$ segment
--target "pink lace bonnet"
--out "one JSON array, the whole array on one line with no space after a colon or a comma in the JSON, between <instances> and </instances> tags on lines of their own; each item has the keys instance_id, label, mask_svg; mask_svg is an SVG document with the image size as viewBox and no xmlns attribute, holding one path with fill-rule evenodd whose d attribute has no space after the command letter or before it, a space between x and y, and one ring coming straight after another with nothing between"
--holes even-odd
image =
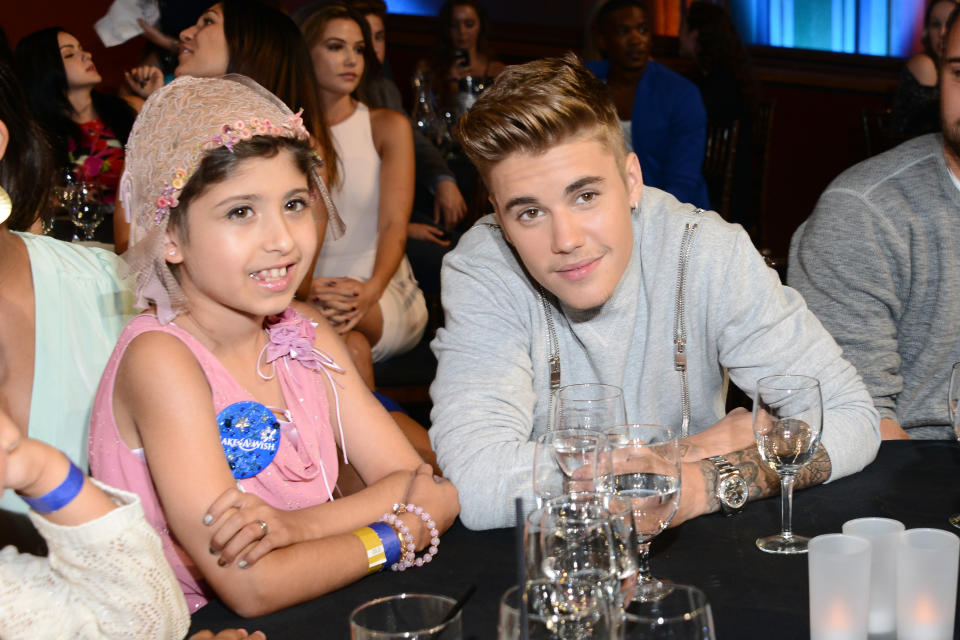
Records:
<instances>
[{"instance_id":1,"label":"pink lace bonnet","mask_svg":"<svg viewBox=\"0 0 960 640\"><path fill-rule=\"evenodd\" d=\"M159 321L165 324L186 308L186 299L165 258L165 234L171 209L177 206L180 193L199 165L205 151L222 146L232 149L233 145L255 135L280 136L308 140L309 135L300 118L275 96L246 76L231 74L215 78L181 77L153 93L144 105L134 124L126 147L124 172L120 183L119 196L130 220L130 248L123 256L136 279L135 288L136 304L139 309L155 303ZM321 196L328 213L327 235L333 239L343 235L344 225L319 174L314 170L310 177Z\"/></svg>"}]
</instances>

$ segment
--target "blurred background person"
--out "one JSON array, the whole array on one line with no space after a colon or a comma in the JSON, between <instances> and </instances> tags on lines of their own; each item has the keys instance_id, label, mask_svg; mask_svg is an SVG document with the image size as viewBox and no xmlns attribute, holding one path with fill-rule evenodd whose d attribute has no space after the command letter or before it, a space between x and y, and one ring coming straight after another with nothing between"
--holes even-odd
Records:
<instances>
[{"instance_id":1,"label":"blurred background person","mask_svg":"<svg viewBox=\"0 0 960 640\"><path fill-rule=\"evenodd\" d=\"M425 58L417 63L417 73L430 78L431 84L441 107L457 115L463 107L457 105L458 93L468 93L489 85L504 68L504 64L497 59L487 42L489 23L485 8L476 0L447 0L441 8L438 17L438 29L439 45Z\"/></svg>"},{"instance_id":2,"label":"blurred background person","mask_svg":"<svg viewBox=\"0 0 960 640\"><path fill-rule=\"evenodd\" d=\"M357 331L370 345L372 361L376 362L410 350L420 340L428 320L425 302L405 255L406 235L414 194L414 153L410 121L390 109L369 109L357 95L365 73L376 73L378 66L367 22L354 10L342 5L329 5L314 12L302 25L311 54L327 120L342 169L342 181L331 190L334 203L346 221L346 235L335 243L326 243L317 256L308 301L319 309L341 335ZM355 360L363 356L355 337L346 336Z\"/></svg>"},{"instance_id":3,"label":"blurred background person","mask_svg":"<svg viewBox=\"0 0 960 640\"><path fill-rule=\"evenodd\" d=\"M908 59L901 73L891 112L892 135L899 138L907 138L940 130L939 93L939 71L947 20L951 13L959 4L955 0L931 0L925 10L921 42L923 50Z\"/></svg>"},{"instance_id":4,"label":"blurred background person","mask_svg":"<svg viewBox=\"0 0 960 640\"><path fill-rule=\"evenodd\" d=\"M639 158L645 184L667 191L679 200L709 209L707 189L701 170L704 158L706 130L706 113L698 90L690 81L650 59L652 32L646 5L642 0L609 0L597 12L592 32L605 59L585 63L592 72L607 83L616 106L627 143Z\"/></svg>"},{"instance_id":5,"label":"blurred background person","mask_svg":"<svg viewBox=\"0 0 960 640\"><path fill-rule=\"evenodd\" d=\"M455 244L462 230L458 228L466 219L467 205L453 172L445 160L441 150L418 129L413 128L416 169L416 189L411 220L407 228L406 252L417 281L425 294L439 294L439 274L442 258ZM386 67L386 39L385 28L386 4L381 0L356 0L350 3L366 20L370 28L374 51L381 66L381 73L364 73L364 93L370 106L389 108L406 115L398 87L383 71Z\"/></svg>"},{"instance_id":6,"label":"blurred background person","mask_svg":"<svg viewBox=\"0 0 960 640\"><path fill-rule=\"evenodd\" d=\"M100 242L111 244L125 232L125 225L114 226L114 221L125 219L116 197L119 180L124 168L124 147L136 113L128 103L121 99L96 90L102 79L90 55L73 35L58 27L52 27L32 33L21 40L14 51L17 73L25 90L31 112L52 143L57 165L64 171L70 171L74 180L96 184L104 218L94 231L94 238ZM57 229L57 235L68 240L70 233Z\"/></svg>"},{"instance_id":7,"label":"blurred background person","mask_svg":"<svg viewBox=\"0 0 960 640\"><path fill-rule=\"evenodd\" d=\"M757 222L755 212L750 212L753 154L753 128L758 115L758 88L748 53L739 36L729 13L723 6L699 0L690 4L685 11L680 26L678 39L680 56L694 61L693 71L688 77L699 89L706 110L708 126L729 126L735 122L739 123L729 221L742 224L754 235Z\"/></svg>"}]
</instances>

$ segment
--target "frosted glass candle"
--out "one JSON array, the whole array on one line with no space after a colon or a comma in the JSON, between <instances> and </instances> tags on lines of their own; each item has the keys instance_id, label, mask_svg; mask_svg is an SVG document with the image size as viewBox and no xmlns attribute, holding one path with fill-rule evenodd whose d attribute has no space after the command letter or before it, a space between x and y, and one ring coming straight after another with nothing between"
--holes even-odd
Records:
<instances>
[{"instance_id":1,"label":"frosted glass candle","mask_svg":"<svg viewBox=\"0 0 960 640\"><path fill-rule=\"evenodd\" d=\"M897 636L899 640L951 640L953 637L957 587L958 567L960 560L960 539L952 533L937 529L911 529L901 534L898 557L897 609Z\"/></svg>"},{"instance_id":2,"label":"frosted glass candle","mask_svg":"<svg viewBox=\"0 0 960 640\"><path fill-rule=\"evenodd\" d=\"M843 534L863 537L871 541L871 574L869 600L868 633L883 636L892 635L896 630L897 553L900 536L905 527L898 521L886 518L868 517L847 521L842 527Z\"/></svg>"},{"instance_id":3,"label":"frosted glass candle","mask_svg":"<svg viewBox=\"0 0 960 640\"><path fill-rule=\"evenodd\" d=\"M865 538L840 534L827 534L810 539L808 550L811 640L867 640L867 626L870 576L871 543Z\"/></svg>"}]
</instances>

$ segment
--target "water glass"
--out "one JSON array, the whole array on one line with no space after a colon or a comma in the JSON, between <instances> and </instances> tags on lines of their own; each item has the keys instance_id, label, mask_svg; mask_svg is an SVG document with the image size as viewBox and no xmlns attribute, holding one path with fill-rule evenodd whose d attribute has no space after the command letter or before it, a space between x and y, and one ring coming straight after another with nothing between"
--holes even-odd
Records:
<instances>
[{"instance_id":1,"label":"water glass","mask_svg":"<svg viewBox=\"0 0 960 640\"><path fill-rule=\"evenodd\" d=\"M533 488L539 507L547 500L572 491L589 491L608 488L609 482L609 446L604 434L584 429L562 429L541 434L536 440L533 473Z\"/></svg>"},{"instance_id":2,"label":"water glass","mask_svg":"<svg viewBox=\"0 0 960 640\"><path fill-rule=\"evenodd\" d=\"M608 595L604 590L591 582L575 582L559 585L549 580L528 580L525 584L525 597L521 598L518 586L510 587L501 598L498 623L498 640L518 640L523 638L521 608L526 608L527 630L526 637L530 640L583 640L614 637L614 623L611 619Z\"/></svg>"},{"instance_id":3,"label":"water glass","mask_svg":"<svg viewBox=\"0 0 960 640\"><path fill-rule=\"evenodd\" d=\"M590 429L597 431L626 423L626 415L622 389L616 386L594 383L567 385L556 390L553 395L553 414L551 424L552 430L574 428Z\"/></svg>"},{"instance_id":4,"label":"water glass","mask_svg":"<svg viewBox=\"0 0 960 640\"><path fill-rule=\"evenodd\" d=\"M711 609L704 593L696 587L676 584L668 594L658 600L642 601L634 600L628 608L625 617L624 640L716 640Z\"/></svg>"},{"instance_id":5,"label":"water glass","mask_svg":"<svg viewBox=\"0 0 960 640\"><path fill-rule=\"evenodd\" d=\"M444 620L457 601L444 595L427 594L411 594L403 593L373 600L361 605L352 611L349 617L351 640L461 640L462 634L461 610L448 621Z\"/></svg>"}]
</instances>

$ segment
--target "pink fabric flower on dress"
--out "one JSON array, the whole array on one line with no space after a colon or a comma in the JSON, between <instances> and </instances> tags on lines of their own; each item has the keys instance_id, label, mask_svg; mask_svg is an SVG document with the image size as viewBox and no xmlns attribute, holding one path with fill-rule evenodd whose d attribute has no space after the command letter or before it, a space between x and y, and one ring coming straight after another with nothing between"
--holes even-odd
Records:
<instances>
[{"instance_id":1,"label":"pink fabric flower on dress","mask_svg":"<svg viewBox=\"0 0 960 640\"><path fill-rule=\"evenodd\" d=\"M332 362L324 362L322 358L323 354L313 348L316 331L315 327L304 317L291 308L287 308L282 314L267 319L267 330L269 338L269 343L266 347L265 359L268 364L288 355L306 367L319 372L325 364L329 366Z\"/></svg>"}]
</instances>

